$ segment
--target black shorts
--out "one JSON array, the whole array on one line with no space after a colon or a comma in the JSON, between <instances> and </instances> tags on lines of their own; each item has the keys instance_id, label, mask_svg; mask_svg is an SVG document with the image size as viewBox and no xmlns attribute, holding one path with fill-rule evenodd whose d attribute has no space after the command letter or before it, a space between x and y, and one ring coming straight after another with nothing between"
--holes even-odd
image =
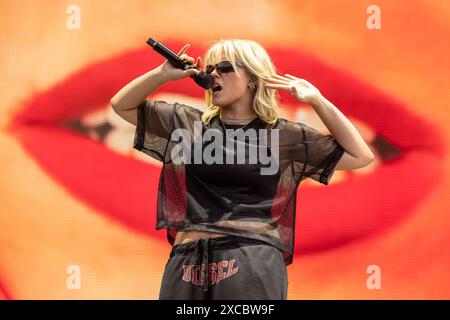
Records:
<instances>
[{"instance_id":1,"label":"black shorts","mask_svg":"<svg viewBox=\"0 0 450 320\"><path fill-rule=\"evenodd\" d=\"M286 300L288 287L287 268L284 261L283 252L279 249L263 241L237 236L224 236L222 237L201 239L187 243L173 246L169 259L165 267L159 296L159 300L235 300ZM207 283L204 279L208 279Z\"/></svg>"}]
</instances>

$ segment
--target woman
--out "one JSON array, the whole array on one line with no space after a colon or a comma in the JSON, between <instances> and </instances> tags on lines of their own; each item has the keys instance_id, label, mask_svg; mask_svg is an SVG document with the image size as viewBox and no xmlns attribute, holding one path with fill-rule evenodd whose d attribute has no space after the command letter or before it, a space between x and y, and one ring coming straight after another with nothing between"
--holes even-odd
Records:
<instances>
[{"instance_id":1,"label":"woman","mask_svg":"<svg viewBox=\"0 0 450 320\"><path fill-rule=\"evenodd\" d=\"M160 66L127 84L111 100L112 107L122 118L136 125L134 147L163 163L159 184L157 204L157 229L166 228L168 239L173 246L163 276L159 299L287 299L287 265L292 264L295 226L296 191L301 181L308 177L327 185L335 169L350 169L364 166L372 161L373 155L356 130L342 114L331 115L329 111L336 109L314 86L305 80L288 75L284 77L276 74L275 68L264 48L254 41L239 39L222 39L211 46L205 56L206 71L214 78L214 87L206 92L207 111L203 112L187 105L146 99L149 94L168 81L174 81L199 73L196 69L184 70L175 68L166 61ZM291 92L298 101L312 104L331 131L340 137L339 143L332 135L324 135L305 124L279 118L276 89ZM178 54L193 65L194 59L184 53L190 45L185 45ZM195 64L200 71L202 65L200 56ZM344 145L352 150L355 157L345 151ZM330 126L333 118L342 122Z\"/></svg>"}]
</instances>

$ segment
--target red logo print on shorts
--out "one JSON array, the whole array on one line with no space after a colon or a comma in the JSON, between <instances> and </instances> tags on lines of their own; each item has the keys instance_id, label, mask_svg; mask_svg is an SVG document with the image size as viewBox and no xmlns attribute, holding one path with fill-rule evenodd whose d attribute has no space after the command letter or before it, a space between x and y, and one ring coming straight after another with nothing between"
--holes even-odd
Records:
<instances>
[{"instance_id":1,"label":"red logo print on shorts","mask_svg":"<svg viewBox=\"0 0 450 320\"><path fill-rule=\"evenodd\" d=\"M238 272L238 267L234 267L235 259L225 260L208 264L208 285L214 285ZM203 272L205 267L205 264L200 265L183 265L183 272L182 281L190 282L195 285L203 285L204 281Z\"/></svg>"}]
</instances>

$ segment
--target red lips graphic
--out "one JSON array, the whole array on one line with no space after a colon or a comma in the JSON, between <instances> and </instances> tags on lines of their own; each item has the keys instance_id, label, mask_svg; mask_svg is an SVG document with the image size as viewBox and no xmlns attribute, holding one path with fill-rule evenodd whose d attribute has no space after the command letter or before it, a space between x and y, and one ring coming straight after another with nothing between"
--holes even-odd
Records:
<instances>
[{"instance_id":1,"label":"red lips graphic","mask_svg":"<svg viewBox=\"0 0 450 320\"><path fill-rule=\"evenodd\" d=\"M346 72L327 65L303 53L273 48L266 48L281 74L288 73L307 80L313 84L346 115L366 122L377 134L372 146L376 150L374 154L384 161L373 173L365 175L350 175L345 181L321 187L299 187L297 200L296 243L295 251L303 253L329 249L356 239L384 231L413 212L413 208L439 183L441 168L440 158L445 152L440 132L422 118L410 112L409 107L387 96L363 81L356 79ZM160 168L126 156L114 153L103 145L65 127L67 121L79 118L89 111L105 107L116 92L128 82L161 64L164 59L144 45L139 50L125 53L117 57L91 64L45 91L37 93L24 103L24 107L11 122L9 128L46 171L76 196L105 216L138 231L166 242L166 231L156 232L155 227L156 195ZM160 88L158 92L175 93L200 98L204 97L204 90L188 78L180 81L170 82ZM281 91L282 104L296 109L299 103L291 96ZM390 143L402 152L389 158L386 147ZM182 43L163 40L169 48L182 48ZM191 45L190 55L197 56L201 54L199 46Z\"/></svg>"}]
</instances>

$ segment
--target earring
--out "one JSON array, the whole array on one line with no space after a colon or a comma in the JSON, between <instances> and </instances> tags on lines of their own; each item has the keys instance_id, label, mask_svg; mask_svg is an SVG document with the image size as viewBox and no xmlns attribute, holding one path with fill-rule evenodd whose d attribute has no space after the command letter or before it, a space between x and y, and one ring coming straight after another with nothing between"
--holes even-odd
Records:
<instances>
[{"instance_id":1,"label":"earring","mask_svg":"<svg viewBox=\"0 0 450 320\"><path fill-rule=\"evenodd\" d=\"M256 87L256 85L254 84L252 85L250 85L248 86L251 91L255 91Z\"/></svg>"},{"instance_id":2,"label":"earring","mask_svg":"<svg viewBox=\"0 0 450 320\"><path fill-rule=\"evenodd\" d=\"M249 83L252 83L252 85L248 85L248 86L252 93L255 93L256 89L256 84L257 78L254 74L250 73L249 74Z\"/></svg>"}]
</instances>

